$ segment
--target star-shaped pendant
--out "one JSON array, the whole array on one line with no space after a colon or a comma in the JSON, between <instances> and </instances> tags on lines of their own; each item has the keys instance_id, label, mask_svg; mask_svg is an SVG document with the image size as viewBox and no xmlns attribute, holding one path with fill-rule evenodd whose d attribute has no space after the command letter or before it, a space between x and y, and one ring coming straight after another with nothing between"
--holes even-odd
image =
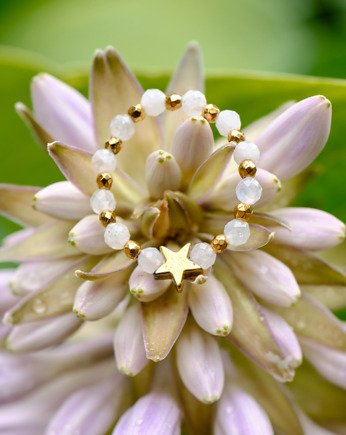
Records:
<instances>
[{"instance_id":1,"label":"star-shaped pendant","mask_svg":"<svg viewBox=\"0 0 346 435\"><path fill-rule=\"evenodd\" d=\"M154 273L155 279L172 279L176 287L178 292L182 291L183 284L183 280L190 278L194 278L203 273L203 269L198 265L193 262L188 258L191 247L190 242L184 246L177 252L172 251L166 247L162 246L161 245L160 250L165 259L165 263L158 268Z\"/></svg>"}]
</instances>

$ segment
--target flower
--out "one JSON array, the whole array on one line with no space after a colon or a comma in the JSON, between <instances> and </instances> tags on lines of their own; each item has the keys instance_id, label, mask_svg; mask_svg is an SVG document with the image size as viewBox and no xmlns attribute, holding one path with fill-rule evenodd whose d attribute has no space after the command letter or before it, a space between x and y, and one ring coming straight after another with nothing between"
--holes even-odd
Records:
<instances>
[{"instance_id":1,"label":"flower","mask_svg":"<svg viewBox=\"0 0 346 435\"><path fill-rule=\"evenodd\" d=\"M19 268L0 272L0 314L4 316L0 336L7 349L0 352L1 393L0 428L5 433L37 434L106 433L114 427L113 434L179 434L182 422L187 432L225 434L239 433L267 435L276 431L287 435L329 433L323 426L339 430L345 424L342 404L345 381L346 334L344 325L328 310L343 307L346 276L313 252L333 247L344 239L345 227L338 219L320 210L288 207L292 186L290 178L298 176L313 161L328 140L331 118L331 103L322 96L310 97L245 128L246 135L262 150L257 177L264 191L251 220L251 236L246 244L231 248L218 256L215 265L177 294L169 280L158 281L120 251L114 252L104 241L104 229L90 207L90 197L96 189L91 157L104 144L112 118L140 100L142 89L115 51L109 48L104 52L96 51L90 80L90 103L76 91L45 73L34 78L32 85L33 113L19 102L15 107L68 180L43 188L2 185L0 210L26 228L6 238L0 253L0 260L20 262ZM208 242L222 231L236 203L235 188L238 180L232 155L235 146L214 141L210 125L201 117L187 118L181 112L164 114L159 120L149 117L136 126L136 133L117 156L112 189L117 202L117 222L125 222L142 246L154 247L160 244L178 247L191 240ZM203 90L200 54L196 45L190 45L166 91L183 94L190 89ZM333 404L333 410L323 409L326 390ZM295 379L290 388L282 384ZM303 354L307 361L299 368Z\"/></svg>"}]
</instances>

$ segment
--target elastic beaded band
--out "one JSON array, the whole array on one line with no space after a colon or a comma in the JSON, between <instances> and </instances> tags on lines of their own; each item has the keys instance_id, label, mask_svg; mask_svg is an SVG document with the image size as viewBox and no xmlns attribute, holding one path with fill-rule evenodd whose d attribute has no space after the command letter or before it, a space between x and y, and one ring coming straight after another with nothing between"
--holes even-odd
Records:
<instances>
[{"instance_id":1,"label":"elastic beaded band","mask_svg":"<svg viewBox=\"0 0 346 435\"><path fill-rule=\"evenodd\" d=\"M92 164L97 174L96 182L99 189L92 196L90 202L93 211L99 215L100 222L106 227L104 236L106 244L114 250L119 250L123 249L127 257L138 261L138 265L144 272L154 274L155 279L172 279L180 293L184 280L196 278L215 263L216 255L225 251L229 245L234 246L244 245L250 237L250 230L248 222L253 212L252 206L260 199L262 192L262 187L254 177L257 171L256 164L260 156L259 148L253 143L245 140L245 135L240 129L240 118L236 112L228 110L221 111L218 107L212 104L208 104L203 93L192 89L181 96L174 93L166 96L163 92L157 89L148 89L142 96L140 103L130 107L127 114L118 115L110 122L110 129L112 136L105 142L105 149L97 150L92 158ZM235 161L238 165L238 171L241 179L236 188L236 196L239 201L234 210L234 219L225 224L224 233L215 236L210 244L203 242L195 244L192 248L189 242L177 252L172 251L164 246L160 246L160 250L153 247L142 249L136 241L130 240L131 236L127 226L122 223L116 221L116 201L111 191L112 181L112 173L116 167L116 159L115 155L121 151L123 142L131 138L135 131L135 123L142 121L147 116L158 116L166 110L174 111L182 108L188 116L202 116L210 123L215 123L219 133L235 145L233 156Z\"/></svg>"}]
</instances>

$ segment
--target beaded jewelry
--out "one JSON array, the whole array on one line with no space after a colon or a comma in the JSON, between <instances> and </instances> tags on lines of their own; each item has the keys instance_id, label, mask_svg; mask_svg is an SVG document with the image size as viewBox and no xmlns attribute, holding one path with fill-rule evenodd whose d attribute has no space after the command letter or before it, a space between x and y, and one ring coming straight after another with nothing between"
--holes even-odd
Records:
<instances>
[{"instance_id":1,"label":"beaded jewelry","mask_svg":"<svg viewBox=\"0 0 346 435\"><path fill-rule=\"evenodd\" d=\"M258 147L253 143L245 140L245 135L240 129L240 118L236 112L229 110L220 111L218 107L212 104L207 104L204 94L196 90L190 90L182 96L175 94L166 95L158 89L148 89L142 96L140 103L130 107L127 114L118 115L111 121L110 126L111 137L105 142L105 149L101 149L95 152L92 158L92 165L98 174L96 180L99 189L92 196L90 202L92 210L98 214L102 224L106 227L104 237L106 244L114 250L119 250L123 249L127 257L138 261L139 267L146 273L154 274L155 279L172 279L178 291L182 291L183 281L187 279L194 279L215 263L216 255L225 251L229 245L234 246L244 245L250 237L250 230L248 222L253 212L252 206L260 199L262 192L262 187L255 178L256 172L256 164L260 155ZM172 251L163 245L159 249L152 247L142 249L136 241L130 240L130 233L126 225L115 220L116 200L110 191L112 184L112 173L116 167L116 159L115 155L121 151L123 142L131 138L135 131L135 123L140 122L146 116L158 116L166 110L174 111L181 108L190 116L201 116L211 123L215 123L217 130L236 146L233 155L235 161L238 165L238 171L241 178L236 188L236 195L240 203L234 208L234 218L225 225L223 234L216 235L210 243L201 242L196 244L192 248L189 242L177 252Z\"/></svg>"}]
</instances>

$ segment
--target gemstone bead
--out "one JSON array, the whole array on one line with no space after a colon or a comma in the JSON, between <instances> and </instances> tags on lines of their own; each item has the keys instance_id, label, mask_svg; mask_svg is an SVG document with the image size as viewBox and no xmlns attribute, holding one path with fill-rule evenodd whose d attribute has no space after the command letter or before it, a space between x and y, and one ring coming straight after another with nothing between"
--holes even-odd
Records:
<instances>
[{"instance_id":1,"label":"gemstone bead","mask_svg":"<svg viewBox=\"0 0 346 435\"><path fill-rule=\"evenodd\" d=\"M184 94L182 98L182 107L186 114L190 116L198 116L202 114L203 110L207 103L206 99L203 93L199 91L195 90L190 90Z\"/></svg>"},{"instance_id":2,"label":"gemstone bead","mask_svg":"<svg viewBox=\"0 0 346 435\"><path fill-rule=\"evenodd\" d=\"M120 223L110 223L106 228L104 236L105 243L111 248L116 250L123 249L130 239L130 234L128 228L124 224Z\"/></svg>"},{"instance_id":3,"label":"gemstone bead","mask_svg":"<svg viewBox=\"0 0 346 435\"><path fill-rule=\"evenodd\" d=\"M134 123L130 116L127 114L121 114L123 115L118 115L113 118L110 124L110 131L112 135L124 141L130 139L133 135L135 131Z\"/></svg>"},{"instance_id":4,"label":"gemstone bead","mask_svg":"<svg viewBox=\"0 0 346 435\"><path fill-rule=\"evenodd\" d=\"M157 116L164 112L166 107L166 96L161 90L157 89L148 89L143 93L141 100L141 104L145 111L147 115L152 116Z\"/></svg>"},{"instance_id":5,"label":"gemstone bead","mask_svg":"<svg viewBox=\"0 0 346 435\"><path fill-rule=\"evenodd\" d=\"M245 160L251 160L255 163L257 163L259 159L260 155L260 152L257 146L253 143L249 141L243 141L238 144L235 149L233 154L234 158L234 159L238 165Z\"/></svg>"},{"instance_id":6,"label":"gemstone bead","mask_svg":"<svg viewBox=\"0 0 346 435\"><path fill-rule=\"evenodd\" d=\"M92 163L93 167L97 173L109 172L113 172L115 170L116 166L116 158L113 152L107 149L101 149L97 151L93 155L92 159Z\"/></svg>"},{"instance_id":7,"label":"gemstone bead","mask_svg":"<svg viewBox=\"0 0 346 435\"><path fill-rule=\"evenodd\" d=\"M138 264L141 269L145 272L150 274L155 272L164 262L164 258L159 250L155 248L150 247L142 250L140 252L138 256Z\"/></svg>"},{"instance_id":8,"label":"gemstone bead","mask_svg":"<svg viewBox=\"0 0 346 435\"><path fill-rule=\"evenodd\" d=\"M211 242L211 246L215 253L220 253L224 252L227 248L228 244L224 234L218 234L220 235L216 235Z\"/></svg>"},{"instance_id":9,"label":"gemstone bead","mask_svg":"<svg viewBox=\"0 0 346 435\"><path fill-rule=\"evenodd\" d=\"M220 112L216 120L215 124L217 129L222 136L228 137L229 132L234 129L240 130L241 124L240 118L237 112L229 110L225 110Z\"/></svg>"},{"instance_id":10,"label":"gemstone bead","mask_svg":"<svg viewBox=\"0 0 346 435\"><path fill-rule=\"evenodd\" d=\"M228 222L225 226L224 230L224 234L228 243L232 246L239 246L245 244L248 240L250 236L250 229L248 223L237 219L233 219L232 221Z\"/></svg>"},{"instance_id":11,"label":"gemstone bead","mask_svg":"<svg viewBox=\"0 0 346 435\"><path fill-rule=\"evenodd\" d=\"M236 188L236 195L239 201L247 204L252 205L256 203L261 197L262 192L262 188L260 184L259 184L257 180L251 177L246 177L239 182Z\"/></svg>"},{"instance_id":12,"label":"gemstone bead","mask_svg":"<svg viewBox=\"0 0 346 435\"><path fill-rule=\"evenodd\" d=\"M94 193L91 197L90 201L90 205L92 209L95 213L99 214L104 210L114 211L116 207L116 203L115 199L113 195L109 190L103 189L99 189L98 191L94 192Z\"/></svg>"},{"instance_id":13,"label":"gemstone bead","mask_svg":"<svg viewBox=\"0 0 346 435\"><path fill-rule=\"evenodd\" d=\"M195 263L201 267L203 269L207 269L212 266L214 265L216 258L216 254L210 244L206 243L196 243L198 244L194 245L191 251L190 255L190 259Z\"/></svg>"}]
</instances>

